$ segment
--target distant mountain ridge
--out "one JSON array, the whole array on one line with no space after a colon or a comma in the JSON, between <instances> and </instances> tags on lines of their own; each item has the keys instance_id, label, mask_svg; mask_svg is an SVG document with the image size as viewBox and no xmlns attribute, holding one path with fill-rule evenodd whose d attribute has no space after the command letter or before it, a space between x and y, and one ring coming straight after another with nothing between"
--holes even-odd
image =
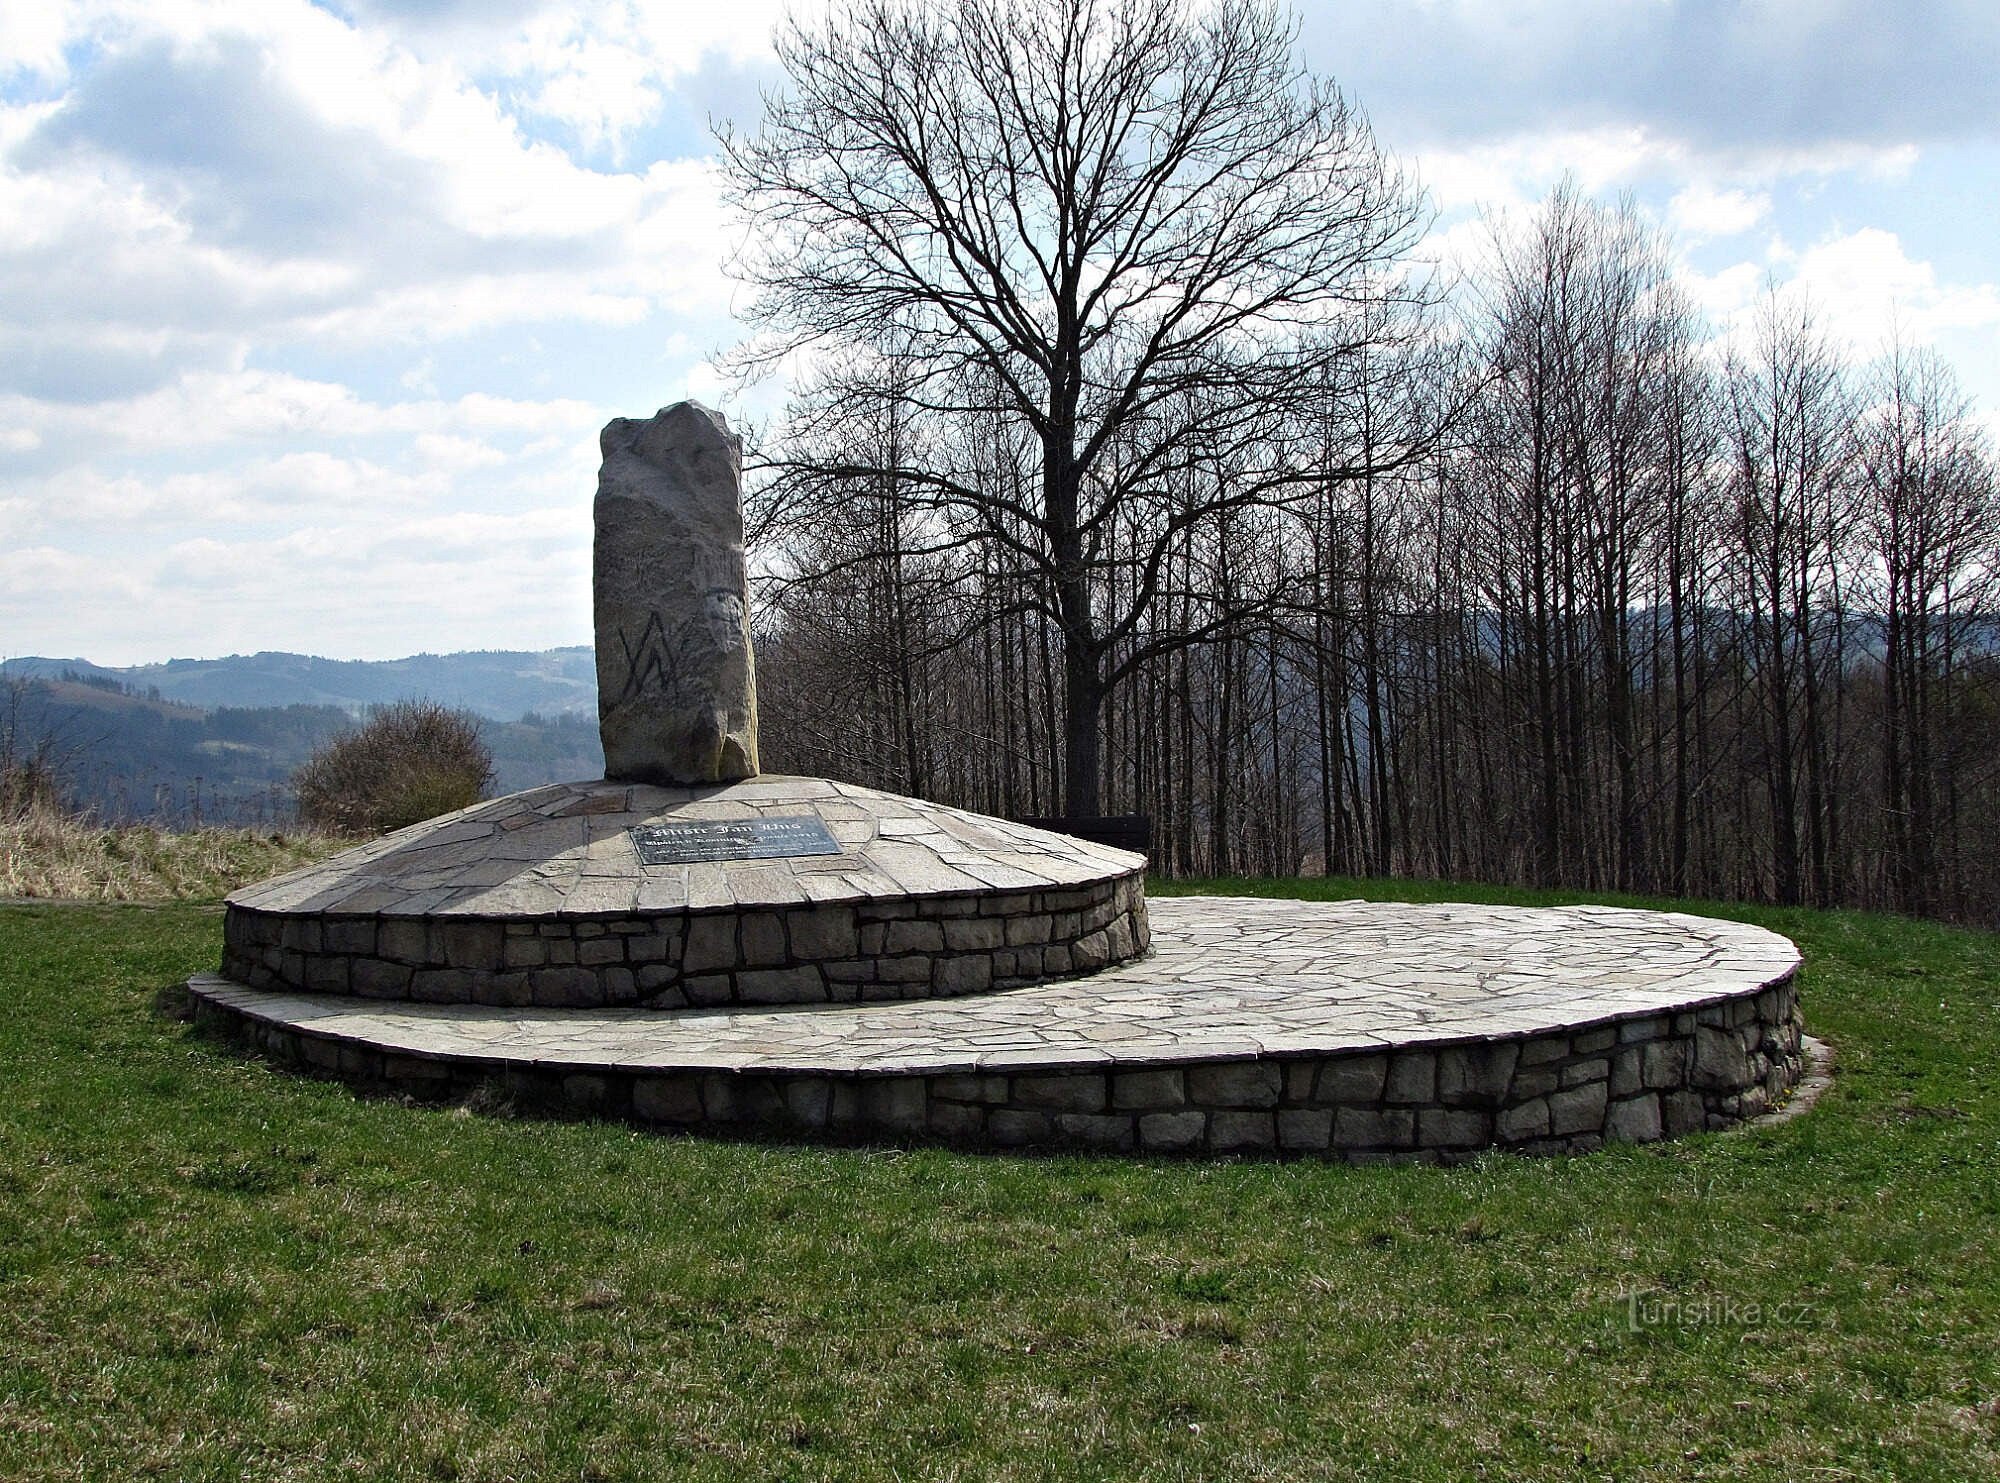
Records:
<instances>
[{"instance_id":1,"label":"distant mountain ridge","mask_svg":"<svg viewBox=\"0 0 2000 1483\"><path fill-rule=\"evenodd\" d=\"M54 661L58 678L42 678L19 665L0 688L0 749L47 760L68 803L102 820L121 822L141 819L172 826L205 823L282 824L294 815L291 777L315 750L359 725L357 706L299 703L271 706L193 706L117 676L145 672L86 670L73 662ZM479 717L479 731L492 756L495 792L508 793L552 782L599 777L603 766L596 716L548 707L513 718Z\"/></svg>"},{"instance_id":2,"label":"distant mountain ridge","mask_svg":"<svg viewBox=\"0 0 2000 1483\"><path fill-rule=\"evenodd\" d=\"M116 682L135 693L204 709L331 706L353 713L401 699L424 697L494 720L512 720L531 713L549 717L596 717L596 680L593 649L585 645L541 651L469 651L447 654L420 654L387 661L334 660L287 652L267 652L210 659L173 659L163 663L124 667L101 666L86 660L30 656L0 661L0 673L53 681L71 675L86 682Z\"/></svg>"}]
</instances>

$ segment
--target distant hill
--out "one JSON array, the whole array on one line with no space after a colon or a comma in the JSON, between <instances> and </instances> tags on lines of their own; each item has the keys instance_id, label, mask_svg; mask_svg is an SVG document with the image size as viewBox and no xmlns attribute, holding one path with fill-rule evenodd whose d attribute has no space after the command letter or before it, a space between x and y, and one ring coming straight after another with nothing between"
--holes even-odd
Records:
<instances>
[{"instance_id":1,"label":"distant hill","mask_svg":"<svg viewBox=\"0 0 2000 1483\"><path fill-rule=\"evenodd\" d=\"M474 651L442 655L422 654L389 661L345 661L284 652L269 652L212 659L174 659L163 663L120 668L97 665L87 660L33 656L0 661L0 673L73 683L123 686L133 696L209 709L228 707L332 706L355 715L374 705L421 696L498 721L527 715L595 717L595 668L592 648L579 646L545 651Z\"/></svg>"},{"instance_id":2,"label":"distant hill","mask_svg":"<svg viewBox=\"0 0 2000 1483\"><path fill-rule=\"evenodd\" d=\"M602 774L591 650L575 649L539 654L472 653L369 664L274 654L116 669L73 660L24 659L7 662L0 697L0 739L31 755L45 738L73 803L111 821L277 823L293 816L290 775L320 744L352 727L371 704L423 696L479 714L482 736L494 756L496 793ZM242 697L234 702L190 698L216 695Z\"/></svg>"}]
</instances>

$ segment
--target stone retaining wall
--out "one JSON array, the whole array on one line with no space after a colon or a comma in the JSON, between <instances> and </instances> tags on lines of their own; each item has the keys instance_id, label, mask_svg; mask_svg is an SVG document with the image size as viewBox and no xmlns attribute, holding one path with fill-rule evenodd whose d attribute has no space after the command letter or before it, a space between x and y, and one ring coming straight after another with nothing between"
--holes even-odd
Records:
<instances>
[{"instance_id":1,"label":"stone retaining wall","mask_svg":"<svg viewBox=\"0 0 2000 1483\"><path fill-rule=\"evenodd\" d=\"M1075 888L935 896L759 910L514 918L273 913L232 905L226 910L224 974L250 987L428 1002L576 1008L631 1006L662 1008L818 1003L953 996L1087 973L1142 954L1150 943L1142 878L1136 873Z\"/></svg>"},{"instance_id":2,"label":"stone retaining wall","mask_svg":"<svg viewBox=\"0 0 2000 1483\"><path fill-rule=\"evenodd\" d=\"M659 1074L600 1067L507 1066L382 1051L238 1015L197 997L197 1017L233 1027L276 1058L346 1080L441 1100L489 1087L527 1109L623 1118L667 1128L822 1138L932 1141L974 1147L1065 1147L1127 1152L1306 1155L1353 1160L1460 1161L1487 1147L1536 1154L1582 1153L1615 1141L1643 1142L1726 1126L1767 1111L1797 1083L1803 1066L1796 985L1788 978L1758 992L1666 1014L1633 1016L1578 1029L1380 1052L1131 1065L1112 1070L1029 1069L981 1074L810 1075L691 1071Z\"/></svg>"}]
</instances>

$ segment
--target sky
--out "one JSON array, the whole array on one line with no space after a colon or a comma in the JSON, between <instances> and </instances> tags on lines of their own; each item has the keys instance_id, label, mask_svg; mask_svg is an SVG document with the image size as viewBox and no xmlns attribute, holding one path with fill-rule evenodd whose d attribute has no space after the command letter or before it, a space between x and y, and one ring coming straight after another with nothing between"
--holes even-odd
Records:
<instances>
[{"instance_id":1,"label":"sky","mask_svg":"<svg viewBox=\"0 0 2000 1483\"><path fill-rule=\"evenodd\" d=\"M0 657L42 654L120 665L276 649L352 658L590 642L590 516L601 424L688 397L739 405L710 362L742 335L725 262L741 235L717 193L710 120L754 128L763 90L783 85L768 43L783 0L78 0L0 4ZM1427 250L1448 259L1474 248L1492 215L1527 212L1565 173L1603 200L1626 192L1673 234L1685 277L1720 334L1744 323L1769 283L1808 293L1827 325L1864 362L1894 333L1946 356L1989 427L2000 434L2000 3L1958 0L1314 0L1297 8L1304 59L1366 109L1380 141L1429 188L1437 219Z\"/></svg>"}]
</instances>

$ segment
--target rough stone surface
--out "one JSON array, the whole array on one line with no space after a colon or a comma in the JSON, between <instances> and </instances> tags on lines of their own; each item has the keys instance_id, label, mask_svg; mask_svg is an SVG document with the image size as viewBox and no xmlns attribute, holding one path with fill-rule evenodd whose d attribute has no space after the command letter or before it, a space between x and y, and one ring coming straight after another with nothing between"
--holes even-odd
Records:
<instances>
[{"instance_id":1,"label":"rough stone surface","mask_svg":"<svg viewBox=\"0 0 2000 1483\"><path fill-rule=\"evenodd\" d=\"M1605 1136L1612 1141L1639 1142L1655 1141L1662 1136L1662 1121L1658 1096L1647 1094L1612 1104L1604 1125Z\"/></svg>"},{"instance_id":2,"label":"rough stone surface","mask_svg":"<svg viewBox=\"0 0 2000 1483\"><path fill-rule=\"evenodd\" d=\"M1200 1148L1206 1125L1206 1115L1198 1111L1149 1113L1138 1119L1139 1136L1143 1147L1149 1150L1172 1152L1186 1151Z\"/></svg>"},{"instance_id":3,"label":"rough stone surface","mask_svg":"<svg viewBox=\"0 0 2000 1483\"><path fill-rule=\"evenodd\" d=\"M495 1081L516 1102L676 1127L939 1140L975 1146L1458 1161L1492 1145L1532 1154L1567 1153L1732 1125L1778 1106L1803 1073L1795 950L1785 939L1739 923L1593 907L1548 910L1173 898L1157 903L1156 955L1085 979L943 1001L677 1012L448 1006L259 990L213 976L189 984L198 1017L233 1026L272 1056L317 1072L439 1099ZM1085 920L1089 908L1068 891L1047 892L1036 912ZM597 937L546 940L578 946L619 936L616 919Z\"/></svg>"},{"instance_id":4,"label":"rough stone surface","mask_svg":"<svg viewBox=\"0 0 2000 1483\"><path fill-rule=\"evenodd\" d=\"M1187 1075L1189 1097L1197 1103L1230 1108L1253 1109L1269 1108L1278 1105L1282 1084L1281 1068L1274 1062L1253 1061L1194 1067Z\"/></svg>"},{"instance_id":5,"label":"rough stone surface","mask_svg":"<svg viewBox=\"0 0 2000 1483\"><path fill-rule=\"evenodd\" d=\"M594 594L600 723L607 778L663 784L715 783L754 776L758 771L756 698L740 493L740 443L719 413L682 401L645 420L613 419L600 434L602 461L595 504Z\"/></svg>"}]
</instances>

